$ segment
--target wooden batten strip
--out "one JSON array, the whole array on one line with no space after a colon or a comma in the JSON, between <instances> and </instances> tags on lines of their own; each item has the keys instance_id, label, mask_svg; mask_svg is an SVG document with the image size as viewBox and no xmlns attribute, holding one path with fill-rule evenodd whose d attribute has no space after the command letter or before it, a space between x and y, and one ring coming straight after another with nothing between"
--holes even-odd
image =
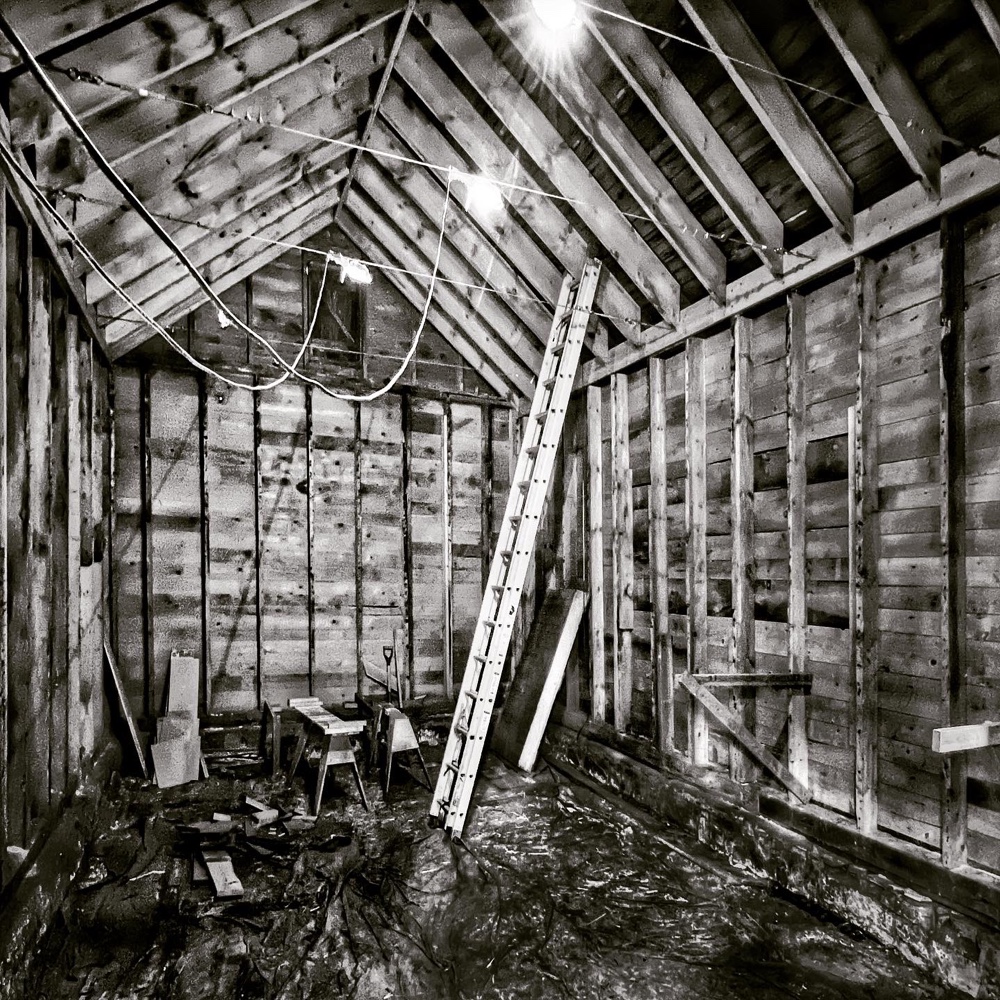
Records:
<instances>
[{"instance_id":1,"label":"wooden batten strip","mask_svg":"<svg viewBox=\"0 0 1000 1000\"><path fill-rule=\"evenodd\" d=\"M402 450L401 471L403 520L403 562L405 597L405 628L407 655L407 669L408 687L411 694L416 691L414 599L414 574L413 557L411 477L412 461L411 426L411 395L405 388L401 395L401 431L403 443Z\"/></svg>"},{"instance_id":2,"label":"wooden batten strip","mask_svg":"<svg viewBox=\"0 0 1000 1000\"><path fill-rule=\"evenodd\" d=\"M581 577L577 562L577 545L581 535L581 509L580 494L582 461L579 438L580 430L579 409L571 404L563 436L562 449L563 464L562 515L560 545L562 557L561 582L563 589L577 588ZM580 667L579 656L571 654L566 666L565 683L565 697L568 710L579 711L580 703Z\"/></svg>"},{"instance_id":3,"label":"wooden batten strip","mask_svg":"<svg viewBox=\"0 0 1000 1000\"><path fill-rule=\"evenodd\" d=\"M688 536L687 553L688 671L693 674L706 673L708 666L708 621L707 608L708 586L707 545L707 450L704 342L698 338L686 343L685 358L686 431L685 442L687 486L686 522ZM704 766L708 763L709 740L708 719L703 701L693 698L691 702L688 729L689 754L693 763Z\"/></svg>"},{"instance_id":4,"label":"wooden batten strip","mask_svg":"<svg viewBox=\"0 0 1000 1000\"><path fill-rule=\"evenodd\" d=\"M756 662L755 647L754 590L756 577L754 547L754 425L752 408L753 370L751 351L753 324L749 318L741 316L734 320L732 332L731 387L732 414L731 495L732 547L731 572L733 613L733 641L731 649L730 670L734 673L752 673ZM730 705L750 733L756 730L756 690L748 696L734 692ZM731 777L738 781L754 780L756 770L748 753L732 753L730 760Z\"/></svg>"},{"instance_id":5,"label":"wooden batten strip","mask_svg":"<svg viewBox=\"0 0 1000 1000\"><path fill-rule=\"evenodd\" d=\"M8 812L9 804L8 781L8 749L10 740L9 719L9 656L8 627L9 595L8 566L8 514L9 510L7 453L8 435L7 359L9 332L9 320L7 296L12 261L8 260L7 219L7 185L0 176L0 412L6 416L0 421L0 600L5 611L0 617L0 849L5 855L8 844Z\"/></svg>"},{"instance_id":6,"label":"wooden batten strip","mask_svg":"<svg viewBox=\"0 0 1000 1000\"><path fill-rule=\"evenodd\" d=\"M152 488L151 451L151 373L148 368L143 368L140 373L139 453L140 491L141 571L141 604L143 639L143 713L148 720L157 714L158 706L154 705L154 669L153 573Z\"/></svg>"},{"instance_id":7,"label":"wooden batten strip","mask_svg":"<svg viewBox=\"0 0 1000 1000\"><path fill-rule=\"evenodd\" d=\"M633 675L632 632L634 625L634 570L633 547L632 474L630 466L629 440L628 377L620 374L611 379L611 442L613 530L612 569L614 601L615 657L613 682L614 722L617 731L624 732L628 726L631 713Z\"/></svg>"},{"instance_id":8,"label":"wooden batten strip","mask_svg":"<svg viewBox=\"0 0 1000 1000\"><path fill-rule=\"evenodd\" d=\"M262 711L264 704L263 696L264 686L264 656L261 571L262 559L263 532L261 498L262 486L260 393L255 391L252 395L253 411L253 447L255 536L254 553L256 662L255 681L256 708ZM248 301L247 311L250 315L250 305ZM258 381L255 375L254 384Z\"/></svg>"},{"instance_id":9,"label":"wooden batten strip","mask_svg":"<svg viewBox=\"0 0 1000 1000\"><path fill-rule=\"evenodd\" d=\"M84 431L80 422L79 348L80 336L77 317L71 314L67 319L65 350L62 362L65 368L67 409L67 443L66 544L67 574L65 591L67 634L67 774L69 782L80 775L82 742L81 699L81 556L80 547L81 511L81 435ZM109 533L107 565L112 566L110 547L114 531ZM112 466L109 462L108 476Z\"/></svg>"},{"instance_id":10,"label":"wooden batten strip","mask_svg":"<svg viewBox=\"0 0 1000 1000\"><path fill-rule=\"evenodd\" d=\"M648 370L650 425L649 551L650 583L653 616L651 641L652 645L654 714L657 744L661 754L673 750L674 736L674 676L673 653L669 624L669 563L667 509L667 437L664 362L660 357L649 360Z\"/></svg>"},{"instance_id":11,"label":"wooden batten strip","mask_svg":"<svg viewBox=\"0 0 1000 1000\"><path fill-rule=\"evenodd\" d=\"M966 665L966 458L965 395L966 381L965 336L965 264L964 223L950 215L941 221L942 269L939 372L941 398L939 455L941 491L941 542L944 566L941 621L942 659L942 726L962 726L967 722L968 698L965 681ZM941 861L951 869L967 862L967 760L964 754L942 757L941 818Z\"/></svg>"},{"instance_id":12,"label":"wooden batten strip","mask_svg":"<svg viewBox=\"0 0 1000 1000\"><path fill-rule=\"evenodd\" d=\"M451 403L447 401L443 405L441 450L442 460L442 485L443 493L441 509L442 525L442 568L444 621L443 626L443 664L445 697L450 698L454 696L453 629L453 595L452 579L453 575L452 514L453 493L452 474L452 418Z\"/></svg>"},{"instance_id":13,"label":"wooden batten strip","mask_svg":"<svg viewBox=\"0 0 1000 1000\"><path fill-rule=\"evenodd\" d=\"M212 669L210 633L211 623L210 603L211 595L211 539L208 479L209 443L208 399L209 387L207 375L200 374L198 380L199 463L200 511L200 546L201 600L200 604L201 620L201 680L199 702L199 710L203 716L209 713L212 702L211 686L214 674ZM189 323L189 336L193 320L193 316Z\"/></svg>"},{"instance_id":14,"label":"wooden batten strip","mask_svg":"<svg viewBox=\"0 0 1000 1000\"><path fill-rule=\"evenodd\" d=\"M788 296L786 318L786 398L788 442L787 452L788 530L789 569L788 636L788 669L790 674L800 674L806 670L807 581L806 577L806 427L805 389L806 373L806 302L802 295L793 293ZM809 763L805 696L794 692L789 698L788 713L788 764L790 772L804 785L808 785Z\"/></svg>"},{"instance_id":15,"label":"wooden batten strip","mask_svg":"<svg viewBox=\"0 0 1000 1000\"><path fill-rule=\"evenodd\" d=\"M603 537L602 403L600 387L590 386L587 391L587 512L588 534L587 575L589 590L589 639L592 683L591 696L591 719L604 723L607 715L605 663L604 570Z\"/></svg>"},{"instance_id":16,"label":"wooden batten strip","mask_svg":"<svg viewBox=\"0 0 1000 1000\"><path fill-rule=\"evenodd\" d=\"M855 810L858 827L863 833L874 834L877 828L878 648L877 612L878 608L878 452L876 411L877 394L876 347L876 265L871 259L862 257L856 263L855 279L858 332L858 390L850 441L853 446L849 462L853 469L853 488L851 492L851 521L853 525L853 569L852 660L854 676L855 778Z\"/></svg>"},{"instance_id":17,"label":"wooden batten strip","mask_svg":"<svg viewBox=\"0 0 1000 1000\"><path fill-rule=\"evenodd\" d=\"M316 649L315 564L314 556L315 544L315 500L313 483L314 467L313 410L313 386L306 384L304 388L305 425L306 500L307 622L308 663L308 692L310 697L315 694L314 688L317 665ZM303 295L308 290L303 267ZM303 317L310 315L308 310L303 310Z\"/></svg>"},{"instance_id":18,"label":"wooden batten strip","mask_svg":"<svg viewBox=\"0 0 1000 1000\"><path fill-rule=\"evenodd\" d=\"M356 680L358 693L367 691L367 681L363 659L364 620L363 609L363 560L364 556L363 489L361 463L364 451L362 441L362 403L354 402L353 452L354 550L355 565L354 596L356 650Z\"/></svg>"}]
</instances>

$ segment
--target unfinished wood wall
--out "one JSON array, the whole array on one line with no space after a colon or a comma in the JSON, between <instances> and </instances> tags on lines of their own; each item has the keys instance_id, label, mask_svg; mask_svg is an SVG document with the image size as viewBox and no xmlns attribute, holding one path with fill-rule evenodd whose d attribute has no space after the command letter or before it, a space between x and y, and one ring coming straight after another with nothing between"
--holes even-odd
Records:
<instances>
[{"instance_id":1,"label":"unfinished wood wall","mask_svg":"<svg viewBox=\"0 0 1000 1000\"><path fill-rule=\"evenodd\" d=\"M0 295L0 322L4 331L0 384L5 419L0 462L0 574L5 611L0 626L0 850L10 845L29 847L77 784L94 752L102 746L107 727L102 648L108 616L109 561L106 557L110 504L109 369L84 327L40 238L0 188L0 256L5 270Z\"/></svg>"},{"instance_id":2,"label":"unfinished wood wall","mask_svg":"<svg viewBox=\"0 0 1000 1000\"><path fill-rule=\"evenodd\" d=\"M177 365L176 360L156 347L132 356L117 375L115 583L118 595L120 661L131 704L142 719L156 718L163 710L170 651L184 648L203 661L202 711L210 715L250 713L307 693L337 702L378 686L363 673L385 678L384 645L396 645L405 690L413 694L444 694L463 670L488 568L484 540L493 510L491 483L510 468L509 409L504 401L467 395L484 386L448 345L429 332L399 388L371 403L342 402L294 379L255 395ZM353 352L350 335L327 310L320 313L317 339L303 371L345 391L354 391L361 369L377 383L388 378L412 337L417 313L390 285L377 281L367 296L366 354ZM229 301L290 359L298 350L318 286L318 273L298 254L290 254L254 274ZM238 378L272 378L260 347L218 324L214 310L200 309L179 331L197 354Z\"/></svg>"},{"instance_id":3,"label":"unfinished wood wall","mask_svg":"<svg viewBox=\"0 0 1000 1000\"><path fill-rule=\"evenodd\" d=\"M814 802L876 830L925 846L951 866L965 861L1000 872L1000 752L990 748L947 760L930 752L934 727L1000 716L1000 631L996 627L1000 573L1000 467L996 439L1000 424L997 317L1000 300L1000 208L945 222L759 312L577 396L564 443L558 543L570 574L592 594L586 656L569 673L568 706L580 705L595 718L744 780L759 772L740 747L672 678L682 673L809 672L813 687L805 698L778 690L716 689L718 696L795 777L807 780Z\"/></svg>"}]
</instances>

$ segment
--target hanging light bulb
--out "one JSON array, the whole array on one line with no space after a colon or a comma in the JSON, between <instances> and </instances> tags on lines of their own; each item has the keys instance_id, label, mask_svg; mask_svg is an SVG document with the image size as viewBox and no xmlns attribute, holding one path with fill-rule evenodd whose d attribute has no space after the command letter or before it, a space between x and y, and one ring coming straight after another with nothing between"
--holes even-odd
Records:
<instances>
[{"instance_id":1,"label":"hanging light bulb","mask_svg":"<svg viewBox=\"0 0 1000 1000\"><path fill-rule=\"evenodd\" d=\"M573 24L577 16L577 5L576 0L532 0L532 5L537 16L544 26L551 31L564 31Z\"/></svg>"},{"instance_id":2,"label":"hanging light bulb","mask_svg":"<svg viewBox=\"0 0 1000 1000\"><path fill-rule=\"evenodd\" d=\"M348 279L358 284L371 284L373 279L371 272L367 265L360 260L337 253L330 253L330 258L340 269L340 283Z\"/></svg>"},{"instance_id":3,"label":"hanging light bulb","mask_svg":"<svg viewBox=\"0 0 1000 1000\"><path fill-rule=\"evenodd\" d=\"M503 211L504 203L501 190L497 183L489 178L482 175L463 173L458 173L457 178L466 184L466 210L485 216L495 216Z\"/></svg>"}]
</instances>

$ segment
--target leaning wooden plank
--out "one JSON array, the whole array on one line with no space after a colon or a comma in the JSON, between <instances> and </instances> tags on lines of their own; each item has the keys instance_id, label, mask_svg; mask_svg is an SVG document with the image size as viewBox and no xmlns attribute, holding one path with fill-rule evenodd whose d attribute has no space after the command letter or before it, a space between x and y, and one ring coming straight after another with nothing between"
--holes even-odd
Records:
<instances>
[{"instance_id":1,"label":"leaning wooden plank","mask_svg":"<svg viewBox=\"0 0 1000 1000\"><path fill-rule=\"evenodd\" d=\"M171 652L167 707L167 713L180 712L193 716L197 715L198 707L199 675L199 659L175 650Z\"/></svg>"},{"instance_id":2,"label":"leaning wooden plank","mask_svg":"<svg viewBox=\"0 0 1000 1000\"><path fill-rule=\"evenodd\" d=\"M231 858L225 851L212 850L206 851L202 850L201 856L215 890L216 898L237 898L243 896L243 887L233 868Z\"/></svg>"},{"instance_id":3,"label":"leaning wooden plank","mask_svg":"<svg viewBox=\"0 0 1000 1000\"><path fill-rule=\"evenodd\" d=\"M548 720L579 630L587 600L587 593L577 590L556 590L548 593L530 634L523 658L518 668L501 717L493 735L492 749L504 759L525 771L533 768Z\"/></svg>"},{"instance_id":4,"label":"leaning wooden plank","mask_svg":"<svg viewBox=\"0 0 1000 1000\"><path fill-rule=\"evenodd\" d=\"M200 740L196 738L163 739L151 747L151 752L157 785L161 788L169 788L198 780L201 756L200 749Z\"/></svg>"},{"instance_id":5,"label":"leaning wooden plank","mask_svg":"<svg viewBox=\"0 0 1000 1000\"><path fill-rule=\"evenodd\" d=\"M1000 746L1000 722L987 721L979 724L936 728L932 731L932 751L936 753L947 754L988 747Z\"/></svg>"},{"instance_id":6,"label":"leaning wooden plank","mask_svg":"<svg viewBox=\"0 0 1000 1000\"><path fill-rule=\"evenodd\" d=\"M149 775L142 747L139 739L131 709L128 702L116 659L106 639L103 645L105 658L110 672L122 714L126 722L135 751L144 777L148 779Z\"/></svg>"},{"instance_id":7,"label":"leaning wooden plank","mask_svg":"<svg viewBox=\"0 0 1000 1000\"><path fill-rule=\"evenodd\" d=\"M678 676L678 681L715 719L732 737L739 741L748 755L777 778L791 793L803 803L809 803L811 796L809 790L791 775L789 770L768 751L745 727L733 711L723 704L692 675L686 673Z\"/></svg>"}]
</instances>

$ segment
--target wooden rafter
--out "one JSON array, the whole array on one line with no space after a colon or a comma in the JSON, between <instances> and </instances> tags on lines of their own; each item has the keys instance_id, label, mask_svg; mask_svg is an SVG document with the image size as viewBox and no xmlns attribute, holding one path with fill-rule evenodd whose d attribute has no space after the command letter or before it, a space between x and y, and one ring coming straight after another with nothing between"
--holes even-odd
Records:
<instances>
[{"instance_id":1,"label":"wooden rafter","mask_svg":"<svg viewBox=\"0 0 1000 1000\"><path fill-rule=\"evenodd\" d=\"M676 322L679 310L679 286L671 274L621 213L616 205L576 155L566 146L558 132L527 93L513 78L472 24L458 7L431 0L422 0L419 10L431 35L486 102L504 123L521 147L548 176L550 181L563 197L573 199L573 208L609 254L637 285L667 323Z\"/></svg>"},{"instance_id":2,"label":"wooden rafter","mask_svg":"<svg viewBox=\"0 0 1000 1000\"><path fill-rule=\"evenodd\" d=\"M787 84L781 79L772 60L730 0L678 0L688 15L721 62L746 101L757 115L786 159L834 227L846 239L852 239L853 209L853 183Z\"/></svg>"},{"instance_id":3,"label":"wooden rafter","mask_svg":"<svg viewBox=\"0 0 1000 1000\"><path fill-rule=\"evenodd\" d=\"M997 6L996 0L970 0L977 14L995 48L1000 52L1000 11Z\"/></svg>"},{"instance_id":4,"label":"wooden rafter","mask_svg":"<svg viewBox=\"0 0 1000 1000\"><path fill-rule=\"evenodd\" d=\"M812 9L876 112L880 115L880 121L911 168L929 191L936 193L940 182L941 150L941 129L914 83L892 50L890 43L874 15L863 0L809 0Z\"/></svg>"},{"instance_id":5,"label":"wooden rafter","mask_svg":"<svg viewBox=\"0 0 1000 1000\"><path fill-rule=\"evenodd\" d=\"M423 51L415 40L410 39L403 45L395 70L443 125L457 148L462 150L475 166L489 176L498 176L533 190L538 189L530 175L516 167L511 153L497 134L491 129L456 85ZM512 191L508 200L514 207L517 215L568 272L576 274L581 272L588 255L587 241L568 222L550 199ZM615 277L604 268L597 292L598 306L631 342L642 342L638 332L639 308ZM553 294L557 296L561 278L557 273Z\"/></svg>"},{"instance_id":6,"label":"wooden rafter","mask_svg":"<svg viewBox=\"0 0 1000 1000\"><path fill-rule=\"evenodd\" d=\"M642 29L619 18L631 16L622 0L602 0L601 7L619 19L588 13L585 23L617 69L645 105L652 117L681 153L695 173L743 236L755 245L755 251L766 266L778 275L781 269L781 257L776 251L783 241L783 227L779 218L694 99L676 76Z\"/></svg>"},{"instance_id":7,"label":"wooden rafter","mask_svg":"<svg viewBox=\"0 0 1000 1000\"><path fill-rule=\"evenodd\" d=\"M511 0L496 0L485 8L495 22L517 48L536 75L543 79L577 125L664 237L669 242L705 289L717 302L725 299L726 257L714 242L706 239L700 222L598 88L582 68L568 63L551 72L551 62L541 48L524 32L521 12Z\"/></svg>"}]
</instances>

